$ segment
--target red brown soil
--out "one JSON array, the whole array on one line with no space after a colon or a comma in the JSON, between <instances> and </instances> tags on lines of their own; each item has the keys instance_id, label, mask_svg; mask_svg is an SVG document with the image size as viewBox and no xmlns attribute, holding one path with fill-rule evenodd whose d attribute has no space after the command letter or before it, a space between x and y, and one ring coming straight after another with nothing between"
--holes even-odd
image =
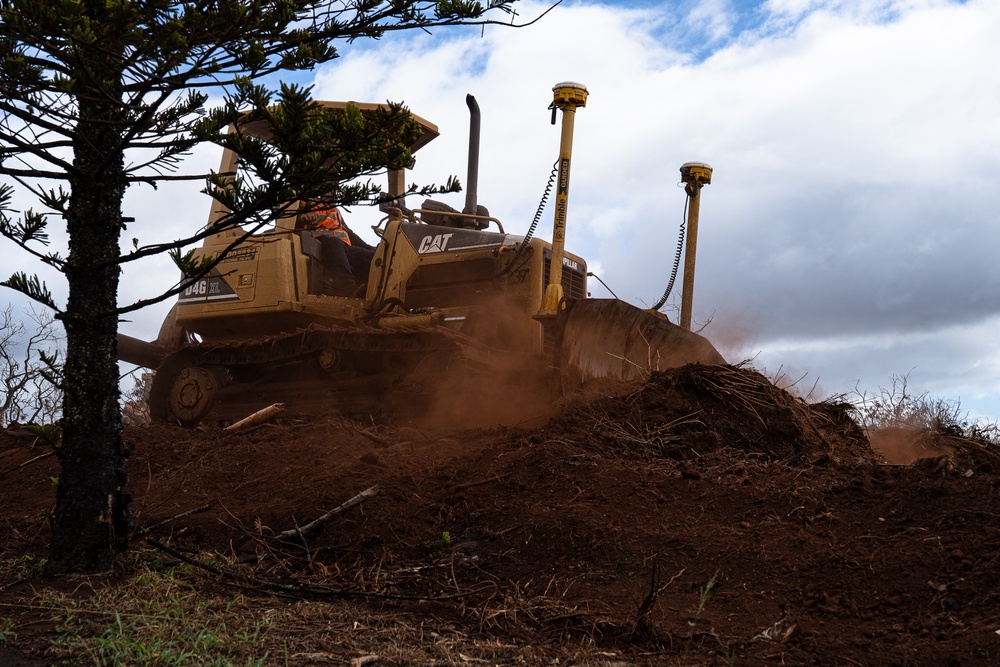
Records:
<instances>
[{"instance_id":1,"label":"red brown soil","mask_svg":"<svg viewBox=\"0 0 1000 667\"><path fill-rule=\"evenodd\" d=\"M139 529L207 504L210 509L154 529L153 536L193 555L210 549L254 554L258 535L300 526L376 483L381 492L334 522L310 544L328 568L343 573L345 586L367 566L388 574L388 592L427 595L490 587L471 603L489 605L500 599L557 600L563 613L535 613L515 624L470 622L469 632L523 644L587 639L632 661L645 663L771 665L1000 665L1000 488L1000 458L987 447L952 438L947 455L904 465L886 464L840 404L804 404L750 369L692 366L661 373L615 397L569 399L556 417L537 427L459 430L366 426L334 416L290 416L240 433L156 426L129 428L131 489ZM30 446L32 439L9 430L0 438L0 537L5 545L46 536L39 514L53 504L50 478L58 474L53 457L17 468L45 450ZM445 615L453 625L468 617L444 604L406 607L407 614ZM22 593L12 588L0 593L0 602ZM660 594L647 598L653 581Z\"/></svg>"}]
</instances>

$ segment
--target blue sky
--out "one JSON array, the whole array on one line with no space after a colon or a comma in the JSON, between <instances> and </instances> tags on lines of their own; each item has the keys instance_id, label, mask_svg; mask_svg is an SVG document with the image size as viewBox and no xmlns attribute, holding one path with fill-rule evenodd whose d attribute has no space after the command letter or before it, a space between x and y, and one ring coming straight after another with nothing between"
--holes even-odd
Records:
<instances>
[{"instance_id":1,"label":"blue sky","mask_svg":"<svg viewBox=\"0 0 1000 667\"><path fill-rule=\"evenodd\" d=\"M567 241L621 298L641 306L655 303L667 282L684 201L677 170L686 161L708 162L716 171L703 195L694 318L732 362L750 358L767 373L799 377L822 396L888 385L892 375L909 374L911 388L960 402L975 417L1000 419L1000 262L1000 66L1000 4L992 0L774 0L758 2L686 1L646 3L565 2L528 29L445 30L434 35L402 34L341 50L343 57L306 77L322 100L405 101L414 112L439 124L443 135L418 153L414 182L441 182L452 173L464 179L468 120L464 94L475 94L484 113L479 200L515 234L526 231L558 150L558 129L548 124L552 85L564 80L587 85L591 99L577 115ZM191 185L128 193L128 214L146 223L136 227L144 242L157 234L176 237L205 222L210 202ZM128 302L171 284L175 274L166 262L153 261L126 274L121 301ZM166 306L140 312L121 328L142 338L154 338ZM375 223L375 212L358 208L349 213L356 229ZM191 158L194 165L217 163L218 153L205 149ZM0 244L15 270L37 268ZM526 19L545 10L542 4L522 1L519 12ZM551 233L551 209L538 234ZM608 295L594 282L593 296Z\"/></svg>"}]
</instances>

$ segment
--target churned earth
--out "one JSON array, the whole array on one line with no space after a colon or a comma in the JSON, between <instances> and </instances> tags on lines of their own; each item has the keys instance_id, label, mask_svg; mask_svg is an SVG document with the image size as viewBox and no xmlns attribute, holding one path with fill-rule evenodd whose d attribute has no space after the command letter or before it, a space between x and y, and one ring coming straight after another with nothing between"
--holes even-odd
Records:
<instances>
[{"instance_id":1,"label":"churned earth","mask_svg":"<svg viewBox=\"0 0 1000 667\"><path fill-rule=\"evenodd\" d=\"M278 420L237 431L152 425L126 429L137 545L161 566L218 555L215 572L194 566L206 591L238 589L261 609L291 602L351 607L355 634L335 642L315 628L288 639L279 664L346 664L371 654L371 664L1000 665L1000 458L990 446L943 434L895 434L877 451L850 417L846 404L806 404L747 367L695 365L651 375L645 382L612 389L595 386L560 403L550 418L491 428L384 426L327 415L283 414ZM0 433L0 556L10 559L27 550L44 556L57 462L30 434L12 429ZM35 573L20 580L0 582L0 616L21 632L0 647L0 660L49 665L56 626L25 601L45 587L77 591L82 587ZM460 633L476 646L506 647L484 658L459 651L431 657L416 644L440 642L446 633ZM373 486L369 496L303 540L274 541L275 534L298 529ZM358 629L393 624L422 630L406 638L408 653ZM113 586L125 571L103 579Z\"/></svg>"}]
</instances>

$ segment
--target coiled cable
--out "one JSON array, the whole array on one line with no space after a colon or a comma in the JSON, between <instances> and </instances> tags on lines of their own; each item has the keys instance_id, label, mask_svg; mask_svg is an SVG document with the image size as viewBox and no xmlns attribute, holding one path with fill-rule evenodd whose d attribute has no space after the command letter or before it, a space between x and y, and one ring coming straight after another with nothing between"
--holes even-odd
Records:
<instances>
[{"instance_id":1,"label":"coiled cable","mask_svg":"<svg viewBox=\"0 0 1000 667\"><path fill-rule=\"evenodd\" d=\"M690 196L685 198L685 206L684 206L675 256L669 281L661 298L650 310L658 311L664 305L672 291L679 268L686 234L686 224L688 208Z\"/></svg>"},{"instance_id":2,"label":"coiled cable","mask_svg":"<svg viewBox=\"0 0 1000 667\"><path fill-rule=\"evenodd\" d=\"M497 274L497 279L501 278L511 271L515 266L527 247L537 227L546 206L559 170L559 159L557 159L553 166L546 186L529 229L511 261Z\"/></svg>"}]
</instances>

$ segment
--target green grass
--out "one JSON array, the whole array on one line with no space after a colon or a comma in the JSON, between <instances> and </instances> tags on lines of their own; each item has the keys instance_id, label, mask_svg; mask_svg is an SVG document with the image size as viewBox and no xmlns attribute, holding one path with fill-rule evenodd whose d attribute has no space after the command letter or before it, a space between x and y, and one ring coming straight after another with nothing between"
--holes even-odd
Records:
<instances>
[{"instance_id":1,"label":"green grass","mask_svg":"<svg viewBox=\"0 0 1000 667\"><path fill-rule=\"evenodd\" d=\"M0 646L4 645L9 641L15 640L17 638L17 634L14 630L14 621L10 618L0 618Z\"/></svg>"},{"instance_id":2,"label":"green grass","mask_svg":"<svg viewBox=\"0 0 1000 667\"><path fill-rule=\"evenodd\" d=\"M0 559L0 586L6 586L13 582L17 581L30 579L42 572L46 562L46 558L38 558L30 554L25 554L20 556L4 559Z\"/></svg>"},{"instance_id":3,"label":"green grass","mask_svg":"<svg viewBox=\"0 0 1000 667\"><path fill-rule=\"evenodd\" d=\"M42 600L53 611L59 635L53 647L66 664L175 666L190 665L219 667L241 665L264 665L270 656L266 647L272 627L269 614L256 609L239 595L228 600L201 595L189 584L175 577L173 570L162 572L145 569L139 572L126 584L96 586L89 598L81 600L50 591Z\"/></svg>"},{"instance_id":4,"label":"green grass","mask_svg":"<svg viewBox=\"0 0 1000 667\"><path fill-rule=\"evenodd\" d=\"M708 581L705 586L700 589L698 605L697 605L694 616L694 621L699 620L707 605L713 590L717 583L719 574L717 571Z\"/></svg>"}]
</instances>

